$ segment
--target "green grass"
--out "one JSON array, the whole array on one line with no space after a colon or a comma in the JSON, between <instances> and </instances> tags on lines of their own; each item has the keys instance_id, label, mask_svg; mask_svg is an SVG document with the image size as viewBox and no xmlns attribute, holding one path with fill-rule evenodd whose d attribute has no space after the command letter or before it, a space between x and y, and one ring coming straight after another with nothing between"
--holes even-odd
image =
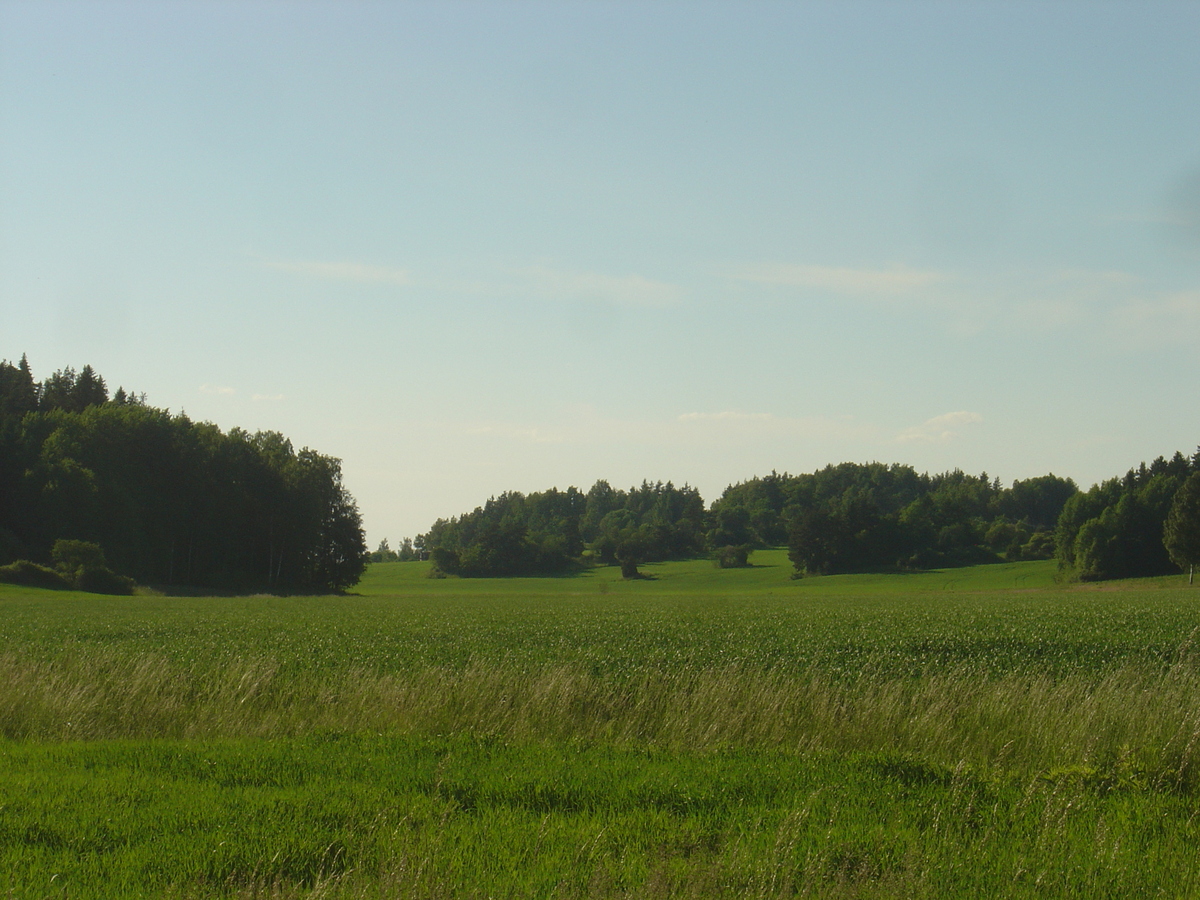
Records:
<instances>
[{"instance_id":1,"label":"green grass","mask_svg":"<svg viewBox=\"0 0 1200 900\"><path fill-rule=\"evenodd\" d=\"M806 756L769 751L698 754L571 745L517 746L470 738L434 739L356 735L269 742L104 743L45 746L11 745L0 751L7 786L19 781L22 790L3 810L0 888L19 896L96 897L270 892L291 896L536 897L642 896L987 896L1042 897L1186 896L1197 887L1194 847L1200 831L1188 798L1065 773L1025 783L967 770L938 768L896 755Z\"/></svg>"},{"instance_id":2,"label":"green grass","mask_svg":"<svg viewBox=\"0 0 1200 900\"><path fill-rule=\"evenodd\" d=\"M646 566L650 580L622 582L616 569L594 569L566 579L430 580L422 563L373 565L354 595L337 597L111 597L0 586L0 897L391 896L629 897L707 896L1194 896L1200 893L1194 849L1200 808L1200 595L1178 578L1093 586L1057 585L1052 563L1025 563L916 574L792 580L784 553L767 550L747 570L719 570L704 561Z\"/></svg>"},{"instance_id":3,"label":"green grass","mask_svg":"<svg viewBox=\"0 0 1200 900\"><path fill-rule=\"evenodd\" d=\"M659 596L684 593L690 596L806 590L816 590L824 595L908 591L972 591L1055 586L1056 563L1052 560L932 571L900 575L851 575L792 580L794 570L784 549L758 550L750 557L750 568L721 570L705 559L642 565L641 570L648 578L644 580L623 581L618 567L599 567L561 578L453 579L453 593L464 595L562 596L602 592L641 596ZM441 579L429 579L430 563L386 563L372 565L354 592L362 595L423 594L443 596L448 592Z\"/></svg>"}]
</instances>

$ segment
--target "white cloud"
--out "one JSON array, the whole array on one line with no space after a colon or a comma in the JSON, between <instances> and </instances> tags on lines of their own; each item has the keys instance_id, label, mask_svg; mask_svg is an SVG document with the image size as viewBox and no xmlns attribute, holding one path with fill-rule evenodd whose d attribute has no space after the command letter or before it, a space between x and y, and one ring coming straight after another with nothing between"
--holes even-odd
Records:
<instances>
[{"instance_id":1,"label":"white cloud","mask_svg":"<svg viewBox=\"0 0 1200 900\"><path fill-rule=\"evenodd\" d=\"M263 264L269 268L317 278L365 283L401 285L408 285L412 283L411 275L407 269L371 265L349 261L313 261L264 259Z\"/></svg>"},{"instance_id":2,"label":"white cloud","mask_svg":"<svg viewBox=\"0 0 1200 900\"><path fill-rule=\"evenodd\" d=\"M550 443L562 443L568 439L560 432L532 426L525 426L501 423L468 426L462 430L464 434L472 436L496 436L520 442L541 444Z\"/></svg>"},{"instance_id":3,"label":"white cloud","mask_svg":"<svg viewBox=\"0 0 1200 900\"><path fill-rule=\"evenodd\" d=\"M945 273L929 270L919 270L901 266L885 269L861 269L812 265L769 264L744 268L738 275L739 279L770 285L816 288L846 294L903 295L944 283L951 279Z\"/></svg>"},{"instance_id":4,"label":"white cloud","mask_svg":"<svg viewBox=\"0 0 1200 900\"><path fill-rule=\"evenodd\" d=\"M259 402L277 402L285 400L286 396L283 394L268 395L257 393L251 396L252 401Z\"/></svg>"},{"instance_id":5,"label":"white cloud","mask_svg":"<svg viewBox=\"0 0 1200 900\"><path fill-rule=\"evenodd\" d=\"M724 411L716 413L700 412L685 413L677 417L679 422L715 421L720 422L768 422L775 421L775 417L768 413L745 413L733 411Z\"/></svg>"},{"instance_id":6,"label":"white cloud","mask_svg":"<svg viewBox=\"0 0 1200 900\"><path fill-rule=\"evenodd\" d=\"M1115 309L1112 314L1112 320L1116 335L1133 340L1142 345L1167 343L1174 344L1196 340L1200 335L1200 290L1189 290L1147 299L1140 299L1129 302Z\"/></svg>"},{"instance_id":7,"label":"white cloud","mask_svg":"<svg viewBox=\"0 0 1200 900\"><path fill-rule=\"evenodd\" d=\"M222 386L215 386L207 384L202 384L199 389L200 393L211 395L232 395L237 392L234 388Z\"/></svg>"},{"instance_id":8,"label":"white cloud","mask_svg":"<svg viewBox=\"0 0 1200 900\"><path fill-rule=\"evenodd\" d=\"M683 291L678 285L649 279L639 275L613 276L600 273L555 269L544 266L533 266L515 270L514 274L527 281L535 292L551 298L608 302L622 305L659 308L677 305L683 300Z\"/></svg>"},{"instance_id":9,"label":"white cloud","mask_svg":"<svg viewBox=\"0 0 1200 900\"><path fill-rule=\"evenodd\" d=\"M957 436L957 429L961 426L983 422L983 417L976 412L959 411L936 416L919 425L905 429L896 436L897 443L936 443L947 442Z\"/></svg>"},{"instance_id":10,"label":"white cloud","mask_svg":"<svg viewBox=\"0 0 1200 900\"><path fill-rule=\"evenodd\" d=\"M954 339L974 336L986 330L1028 337L1070 332L1072 340L1099 340L1122 351L1143 352L1153 347L1200 343L1200 289L1170 290L1156 287L1145 277L1125 270L1068 268L1014 269L999 272L969 271L949 273L898 266L884 269L860 269L807 265L777 264L743 268L733 275L739 280L777 287L822 290L857 300L881 302L937 315L936 326ZM903 431L898 439L904 443L945 439L929 437L926 424Z\"/></svg>"},{"instance_id":11,"label":"white cloud","mask_svg":"<svg viewBox=\"0 0 1200 900\"><path fill-rule=\"evenodd\" d=\"M1074 284L1089 288L1100 286L1126 286L1136 284L1139 280L1136 275L1122 270L1092 270L1072 268L1064 268L1051 273L1048 279L1050 283L1059 284Z\"/></svg>"}]
</instances>

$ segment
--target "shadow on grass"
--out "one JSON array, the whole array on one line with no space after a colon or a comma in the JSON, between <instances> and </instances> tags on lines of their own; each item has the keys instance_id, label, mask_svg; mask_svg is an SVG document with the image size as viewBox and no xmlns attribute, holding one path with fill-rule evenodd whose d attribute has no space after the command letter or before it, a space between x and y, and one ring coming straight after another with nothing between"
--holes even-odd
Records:
<instances>
[{"instance_id":1,"label":"shadow on grass","mask_svg":"<svg viewBox=\"0 0 1200 900\"><path fill-rule=\"evenodd\" d=\"M241 598L279 598L320 596L339 597L364 596L356 592L348 590L315 592L301 589L291 590L282 589L266 590L259 588L249 588L241 589L210 586L184 585L142 584L137 586L134 596L154 596L195 598L200 597Z\"/></svg>"}]
</instances>

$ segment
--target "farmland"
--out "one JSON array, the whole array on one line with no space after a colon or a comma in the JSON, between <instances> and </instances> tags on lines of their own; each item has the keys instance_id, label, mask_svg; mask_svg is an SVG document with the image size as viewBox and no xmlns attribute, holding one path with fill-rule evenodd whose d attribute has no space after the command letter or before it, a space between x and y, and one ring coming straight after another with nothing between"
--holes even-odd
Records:
<instances>
[{"instance_id":1,"label":"farmland","mask_svg":"<svg viewBox=\"0 0 1200 900\"><path fill-rule=\"evenodd\" d=\"M844 896L1192 896L1200 891L1194 848L1200 835L1200 603L1179 577L1082 587L1055 584L1053 562L1016 563L906 575L865 575L793 580L785 554L767 550L746 570L718 570L706 561L646 565L647 580L622 581L615 567L544 579L430 579L423 563L376 564L350 596L108 597L0 586L5 625L0 666L0 890L16 897L267 896L405 897Z\"/></svg>"}]
</instances>

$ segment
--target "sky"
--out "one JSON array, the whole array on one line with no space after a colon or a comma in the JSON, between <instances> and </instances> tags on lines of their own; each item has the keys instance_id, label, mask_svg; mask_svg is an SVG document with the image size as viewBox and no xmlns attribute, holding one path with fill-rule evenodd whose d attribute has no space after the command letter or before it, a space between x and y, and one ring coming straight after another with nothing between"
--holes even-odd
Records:
<instances>
[{"instance_id":1,"label":"sky","mask_svg":"<svg viewBox=\"0 0 1200 900\"><path fill-rule=\"evenodd\" d=\"M1005 483L1052 472L1087 487L1153 458L1200 445L1200 52L1200 3L630 2L65 2L0 0L0 360L27 355L36 378L89 363L115 388L146 392L148 403L229 429L272 430L340 460L372 545L415 535L504 491L663 481L693 484L710 503L729 485L774 471L809 472L842 461L910 464L919 471L983 471Z\"/></svg>"}]
</instances>

